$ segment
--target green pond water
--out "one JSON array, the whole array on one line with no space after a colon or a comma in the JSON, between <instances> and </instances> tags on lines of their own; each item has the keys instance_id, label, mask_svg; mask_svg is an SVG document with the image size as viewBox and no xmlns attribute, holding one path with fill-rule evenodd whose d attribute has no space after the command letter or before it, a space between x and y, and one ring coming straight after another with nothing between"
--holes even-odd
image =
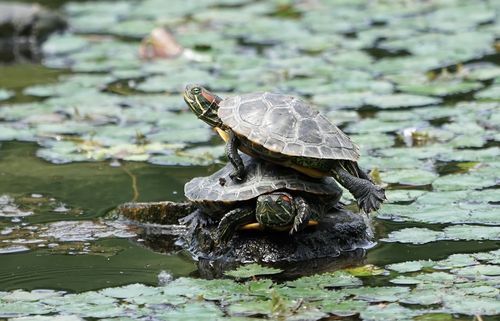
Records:
<instances>
[{"instance_id":1,"label":"green pond water","mask_svg":"<svg viewBox=\"0 0 500 321\"><path fill-rule=\"evenodd\" d=\"M500 173L500 30L499 3L490 0L473 5L466 1L255 1L236 0L170 1L167 9L160 0L93 2L51 1L48 5L66 14L71 28L66 33L51 36L43 46L44 60L0 65L0 319L31 320L129 319L188 320L196 318L245 320L265 318L299 320L480 320L500 320ZM360 164L385 186L388 199L379 212L371 215L377 244L355 260L331 259L303 265L280 266L281 270L267 270L257 266L244 267L220 280L204 280L206 267L172 244L157 252L146 246L157 239L137 234L123 223L105 219L107 213L125 201L183 201L183 185L193 177L209 175L226 163L220 139L187 110L180 93L186 83L202 83L223 97L242 92L274 90L304 97L346 132L361 148ZM137 57L139 41L158 25L168 26L185 50L175 59L144 61ZM352 197L345 191L342 201L355 209ZM159 283L159 274L173 276L173 281Z\"/></svg>"}]
</instances>

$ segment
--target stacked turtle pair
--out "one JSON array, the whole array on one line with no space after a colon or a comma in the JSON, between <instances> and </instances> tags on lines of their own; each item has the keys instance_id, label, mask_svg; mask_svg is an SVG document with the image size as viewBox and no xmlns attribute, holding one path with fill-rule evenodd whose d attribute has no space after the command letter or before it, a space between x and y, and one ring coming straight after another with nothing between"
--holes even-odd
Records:
<instances>
[{"instance_id":1,"label":"stacked turtle pair","mask_svg":"<svg viewBox=\"0 0 500 321\"><path fill-rule=\"evenodd\" d=\"M365 212L376 210L385 199L384 189L374 184L367 175L358 165L359 149L345 134L324 116L296 97L268 92L240 95L224 100L200 86L188 85L184 93L184 100L198 117L214 128L226 143L226 151L230 164L209 177L196 178L186 184L185 189L186 197L200 206L189 218L207 217L218 225L216 238L226 242L237 228L269 228L288 231L292 234L316 222L323 215L337 206L341 193L332 176L354 195L361 210Z\"/></svg>"}]
</instances>

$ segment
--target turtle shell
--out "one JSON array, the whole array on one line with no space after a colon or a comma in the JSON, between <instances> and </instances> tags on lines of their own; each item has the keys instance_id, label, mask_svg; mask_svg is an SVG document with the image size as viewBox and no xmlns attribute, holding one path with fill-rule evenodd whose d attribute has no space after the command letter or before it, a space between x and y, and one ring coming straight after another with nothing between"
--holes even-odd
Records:
<instances>
[{"instance_id":1,"label":"turtle shell","mask_svg":"<svg viewBox=\"0 0 500 321\"><path fill-rule=\"evenodd\" d=\"M300 191L318 195L331 195L332 198L340 196L341 190L332 177L316 178L312 178L293 170L242 154L241 155L242 159L247 172L245 181L241 183L234 183L229 176L233 170L233 166L229 163L224 167L210 176L194 178L186 184L184 189L185 195L190 201L197 202L234 202L250 200L260 195L278 190L283 190Z\"/></svg>"},{"instance_id":2,"label":"turtle shell","mask_svg":"<svg viewBox=\"0 0 500 321\"><path fill-rule=\"evenodd\" d=\"M314 110L304 101L295 97L276 93L262 92L240 95L226 99L221 102L218 111L218 115L224 124L230 128L238 135L243 136L252 142L262 146L268 150L290 156L324 159L345 160L357 161L359 157L359 148L337 127L330 122L325 116Z\"/></svg>"}]
</instances>

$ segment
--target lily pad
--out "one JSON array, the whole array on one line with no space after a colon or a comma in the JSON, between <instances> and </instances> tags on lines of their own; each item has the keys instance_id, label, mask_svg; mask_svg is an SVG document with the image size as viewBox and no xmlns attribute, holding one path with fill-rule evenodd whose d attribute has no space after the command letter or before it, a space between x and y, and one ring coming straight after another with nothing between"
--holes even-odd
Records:
<instances>
[{"instance_id":1,"label":"lily pad","mask_svg":"<svg viewBox=\"0 0 500 321\"><path fill-rule=\"evenodd\" d=\"M269 267L265 267L255 263L251 264L247 264L242 266L235 270L231 271L226 271L224 274L227 276L238 278L249 278L254 276L267 275L277 274L283 272L283 270Z\"/></svg>"},{"instance_id":2,"label":"lily pad","mask_svg":"<svg viewBox=\"0 0 500 321\"><path fill-rule=\"evenodd\" d=\"M365 103L368 105L383 109L388 109L410 107L417 107L437 104L441 102L441 99L424 96L404 94L393 94L391 95L376 95L369 96L365 99Z\"/></svg>"},{"instance_id":3,"label":"lily pad","mask_svg":"<svg viewBox=\"0 0 500 321\"><path fill-rule=\"evenodd\" d=\"M42 46L43 52L47 55L62 55L77 51L82 49L87 46L89 42L83 37L69 34L64 34L60 35L56 34L50 37Z\"/></svg>"},{"instance_id":4,"label":"lily pad","mask_svg":"<svg viewBox=\"0 0 500 321\"><path fill-rule=\"evenodd\" d=\"M54 312L54 308L37 302L25 302L21 301L17 302L0 302L0 317L5 318L9 318L25 316L33 315L38 314L36 315L41 315L50 313Z\"/></svg>"},{"instance_id":5,"label":"lily pad","mask_svg":"<svg viewBox=\"0 0 500 321\"><path fill-rule=\"evenodd\" d=\"M422 268L429 267L431 267L435 264L431 261L407 261L409 262L396 263L386 266L386 268L402 273L414 272L422 270Z\"/></svg>"},{"instance_id":6,"label":"lily pad","mask_svg":"<svg viewBox=\"0 0 500 321\"><path fill-rule=\"evenodd\" d=\"M297 287L301 288L305 287L310 288L333 288L342 287L357 286L362 284L362 281L358 278L348 273L340 271L336 272L304 277L302 277L296 280L287 282L286 285L292 287Z\"/></svg>"},{"instance_id":7,"label":"lily pad","mask_svg":"<svg viewBox=\"0 0 500 321\"><path fill-rule=\"evenodd\" d=\"M321 306L323 311L339 316L344 317L350 316L358 314L366 309L369 304L365 301L349 300L345 300L341 302L323 302Z\"/></svg>"},{"instance_id":8,"label":"lily pad","mask_svg":"<svg viewBox=\"0 0 500 321\"><path fill-rule=\"evenodd\" d=\"M490 226L459 225L457 226L451 226L446 228L442 231L435 231L424 228L408 228L393 232L390 233L387 238L382 239L383 241L390 242L395 242L419 244L423 244L440 240L496 240L500 239L500 227Z\"/></svg>"},{"instance_id":9,"label":"lily pad","mask_svg":"<svg viewBox=\"0 0 500 321\"><path fill-rule=\"evenodd\" d=\"M500 304L498 304L498 300L493 298L480 298L473 296L450 296L444 299L444 307L456 313L464 314L469 315L498 315L500 312Z\"/></svg>"},{"instance_id":10,"label":"lily pad","mask_svg":"<svg viewBox=\"0 0 500 321\"><path fill-rule=\"evenodd\" d=\"M148 287L142 284L132 284L123 287L106 289L100 292L104 295L115 298L121 299L134 298L140 296L148 296L153 294L157 294L161 291L158 288Z\"/></svg>"},{"instance_id":11,"label":"lily pad","mask_svg":"<svg viewBox=\"0 0 500 321\"><path fill-rule=\"evenodd\" d=\"M10 90L2 89L0 87L0 101L9 99L9 98L13 97L15 93L14 92Z\"/></svg>"},{"instance_id":12,"label":"lily pad","mask_svg":"<svg viewBox=\"0 0 500 321\"><path fill-rule=\"evenodd\" d=\"M360 313L361 320L374 321L395 321L412 320L414 316L421 314L417 311L403 307L396 303L393 303L385 305L372 305L368 306L365 310Z\"/></svg>"},{"instance_id":13,"label":"lily pad","mask_svg":"<svg viewBox=\"0 0 500 321\"><path fill-rule=\"evenodd\" d=\"M400 287L394 286L392 287L364 287L355 289L351 289L345 290L350 294L354 295L357 299L366 301L371 302L391 302L398 301L401 296L409 292L409 288L405 287Z\"/></svg>"},{"instance_id":14,"label":"lily pad","mask_svg":"<svg viewBox=\"0 0 500 321\"><path fill-rule=\"evenodd\" d=\"M389 183L397 183L405 185L414 185L414 186L431 184L437 178L437 174L427 171L415 169L413 170L401 170L397 171L395 170L388 172L383 172L381 176L382 181Z\"/></svg>"},{"instance_id":15,"label":"lily pad","mask_svg":"<svg viewBox=\"0 0 500 321\"><path fill-rule=\"evenodd\" d=\"M478 82L467 82L456 80L457 81L445 82L432 82L421 84L402 84L398 86L399 90L407 93L421 95L425 95L442 97L451 95L462 94L481 89L484 86Z\"/></svg>"}]
</instances>

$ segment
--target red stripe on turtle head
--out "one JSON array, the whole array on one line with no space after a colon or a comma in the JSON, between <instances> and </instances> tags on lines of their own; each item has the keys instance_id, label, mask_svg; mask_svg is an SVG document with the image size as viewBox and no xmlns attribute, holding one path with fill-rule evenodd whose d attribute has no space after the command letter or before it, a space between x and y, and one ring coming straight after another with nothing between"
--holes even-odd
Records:
<instances>
[{"instance_id":1,"label":"red stripe on turtle head","mask_svg":"<svg viewBox=\"0 0 500 321\"><path fill-rule=\"evenodd\" d=\"M214 94L204 89L203 88L201 94L210 104L214 104L214 103L218 105L220 103L221 99L221 98Z\"/></svg>"}]
</instances>

